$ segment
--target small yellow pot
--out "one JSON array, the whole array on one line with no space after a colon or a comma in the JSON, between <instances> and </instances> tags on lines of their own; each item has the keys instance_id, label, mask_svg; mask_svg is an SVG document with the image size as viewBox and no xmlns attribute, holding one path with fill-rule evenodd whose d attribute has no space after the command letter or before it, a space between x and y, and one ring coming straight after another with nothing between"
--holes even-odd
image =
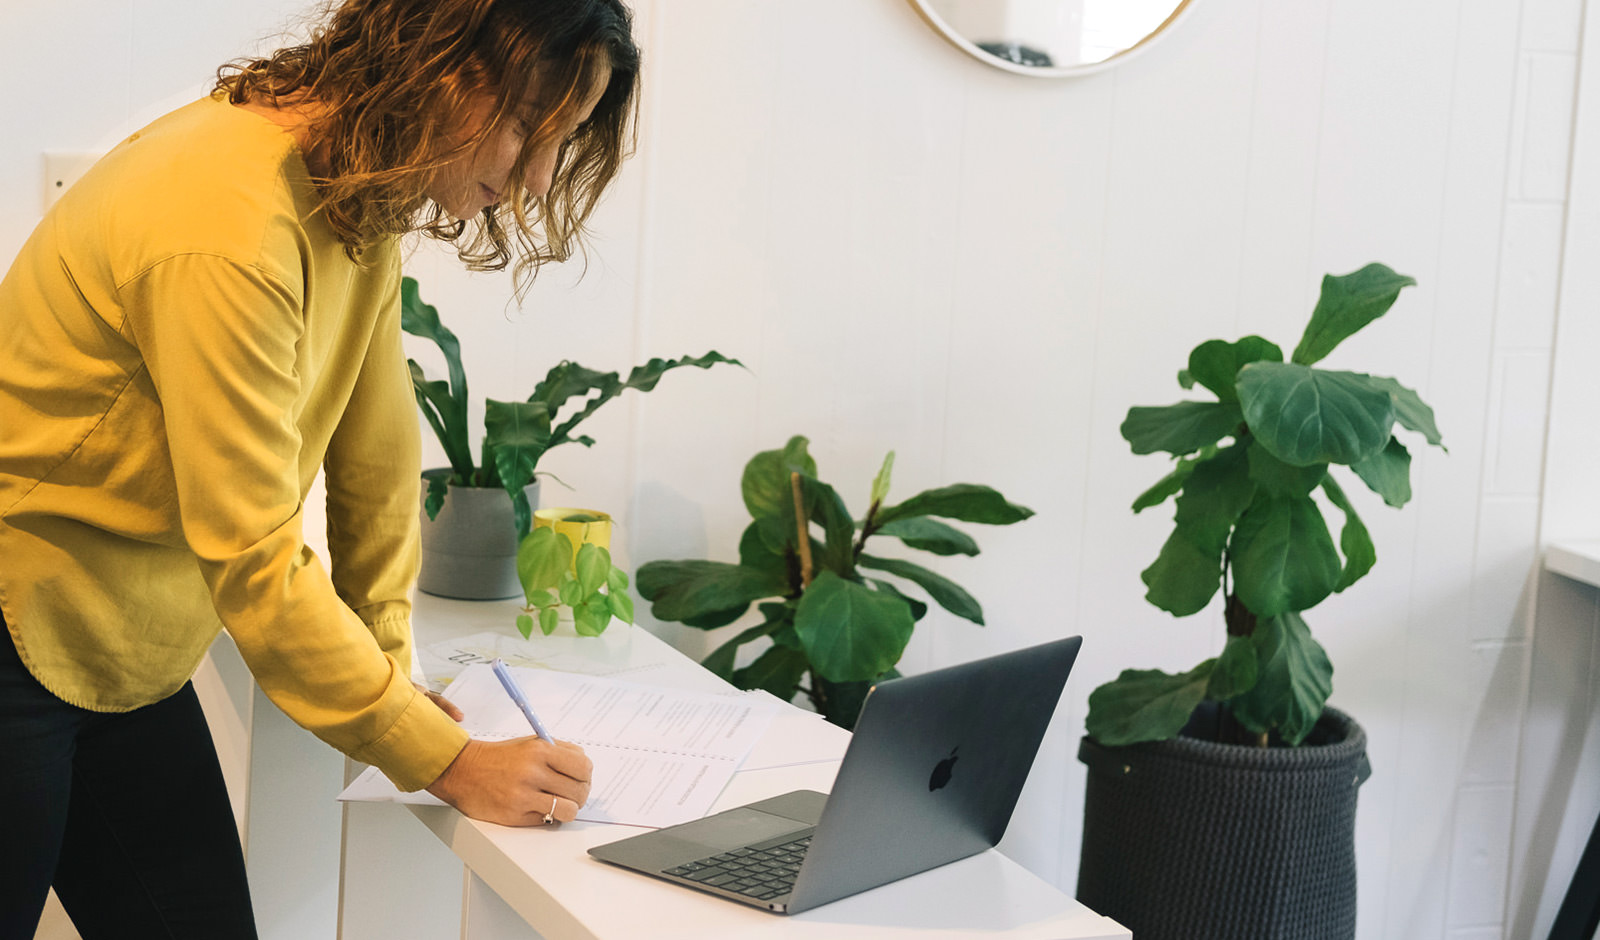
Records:
<instances>
[{"instance_id":1,"label":"small yellow pot","mask_svg":"<svg viewBox=\"0 0 1600 940\"><path fill-rule=\"evenodd\" d=\"M585 542L609 550L612 526L612 518L606 513L594 510L574 508L551 508L534 511L533 526L553 528L558 534L565 535L572 545L574 570L578 551Z\"/></svg>"}]
</instances>

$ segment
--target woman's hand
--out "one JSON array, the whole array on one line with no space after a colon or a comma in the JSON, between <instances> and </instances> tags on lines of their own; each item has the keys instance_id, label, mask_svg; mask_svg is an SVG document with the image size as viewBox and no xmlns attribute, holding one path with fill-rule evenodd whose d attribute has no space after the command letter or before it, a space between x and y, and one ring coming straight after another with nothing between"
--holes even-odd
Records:
<instances>
[{"instance_id":1,"label":"woman's hand","mask_svg":"<svg viewBox=\"0 0 1600 940\"><path fill-rule=\"evenodd\" d=\"M547 743L532 736L504 741L471 740L441 776L427 790L470 817L509 826L532 826L545 824L547 815L557 822L572 821L589 795L592 763L579 746L568 742Z\"/></svg>"}]
</instances>

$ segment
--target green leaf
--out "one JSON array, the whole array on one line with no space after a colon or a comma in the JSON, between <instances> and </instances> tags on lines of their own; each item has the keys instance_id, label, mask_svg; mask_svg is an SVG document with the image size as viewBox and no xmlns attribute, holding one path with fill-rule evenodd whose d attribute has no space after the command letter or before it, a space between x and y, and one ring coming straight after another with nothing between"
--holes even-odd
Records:
<instances>
[{"instance_id":1,"label":"green leaf","mask_svg":"<svg viewBox=\"0 0 1600 940\"><path fill-rule=\"evenodd\" d=\"M636 586L641 597L652 602L652 614L659 620L685 623L692 626L702 626L692 622L697 618L722 612L735 611L733 617L723 623L731 622L755 600L787 593L789 587L786 579L775 578L768 572L748 569L738 565L702 560L648 562L639 568L636 577Z\"/></svg>"},{"instance_id":2,"label":"green leaf","mask_svg":"<svg viewBox=\"0 0 1600 940\"><path fill-rule=\"evenodd\" d=\"M1288 498L1260 494L1240 518L1229 547L1230 564L1234 577L1234 594L1259 618L1308 609L1327 597L1339 581L1341 570L1340 559L1319 509L1310 497Z\"/></svg>"},{"instance_id":3,"label":"green leaf","mask_svg":"<svg viewBox=\"0 0 1600 940\"><path fill-rule=\"evenodd\" d=\"M873 482L870 494L869 508L880 506L886 498L890 489L892 472L895 456L895 451L889 451L886 456Z\"/></svg>"},{"instance_id":4,"label":"green leaf","mask_svg":"<svg viewBox=\"0 0 1600 940\"><path fill-rule=\"evenodd\" d=\"M437 309L421 300L418 281L404 276L401 285L401 327L405 332L433 342L440 351L447 365L448 383L430 383L425 379L421 367L408 360L416 398L446 453L452 467L465 483L471 479L473 468L467 425L468 405L468 386L460 354L459 339L441 322ZM437 414L430 413L429 402L437 409Z\"/></svg>"},{"instance_id":5,"label":"green leaf","mask_svg":"<svg viewBox=\"0 0 1600 940\"><path fill-rule=\"evenodd\" d=\"M765 651L750 665L733 673L731 679L734 685L743 689L763 689L786 703L794 697L801 679L805 674L809 665L804 654L786 647L775 645Z\"/></svg>"},{"instance_id":6,"label":"green leaf","mask_svg":"<svg viewBox=\"0 0 1600 940\"><path fill-rule=\"evenodd\" d=\"M542 633L547 636L552 635L559 625L559 610L554 606L541 609L539 616L539 623Z\"/></svg>"},{"instance_id":7,"label":"green leaf","mask_svg":"<svg viewBox=\"0 0 1600 940\"><path fill-rule=\"evenodd\" d=\"M1259 733L1276 728L1286 742L1292 745L1299 745L1315 726L1331 693L1333 668L1325 652L1312 636L1305 622L1296 612L1287 613L1258 621L1252 640L1256 648L1260 671L1258 681L1252 689L1229 702L1233 715L1248 728Z\"/></svg>"},{"instance_id":8,"label":"green leaf","mask_svg":"<svg viewBox=\"0 0 1600 940\"><path fill-rule=\"evenodd\" d=\"M813 668L824 678L835 682L862 681L874 678L898 662L915 627L909 607L901 598L844 579L828 571L823 571L804 593L795 613L795 628Z\"/></svg>"},{"instance_id":9,"label":"green leaf","mask_svg":"<svg viewBox=\"0 0 1600 940\"><path fill-rule=\"evenodd\" d=\"M582 409L559 423L552 433L552 445L571 442L593 444L592 439L571 437L575 428L607 402L629 389L645 392L652 390L666 372L688 366L708 369L717 364L743 365L712 350L700 357L684 357L673 360L651 359L646 363L631 370L626 380L618 382L616 373L601 373L585 369L575 363L564 363L552 370L529 398L529 402L540 402L546 405L550 414L554 417L566 401L575 395L596 391L600 394L587 401Z\"/></svg>"},{"instance_id":10,"label":"green leaf","mask_svg":"<svg viewBox=\"0 0 1600 940\"><path fill-rule=\"evenodd\" d=\"M635 611L632 597L625 591L611 592L608 596L614 617L629 625L633 624Z\"/></svg>"},{"instance_id":11,"label":"green leaf","mask_svg":"<svg viewBox=\"0 0 1600 940\"><path fill-rule=\"evenodd\" d=\"M1146 598L1150 603L1177 616L1189 616L1205 608L1220 587L1222 572L1220 553L1211 554L1203 551L1175 530L1165 542L1156 560L1141 573L1141 579L1147 587Z\"/></svg>"},{"instance_id":12,"label":"green leaf","mask_svg":"<svg viewBox=\"0 0 1600 940\"><path fill-rule=\"evenodd\" d=\"M520 541L516 558L518 577L531 604L536 593L556 588L572 563L572 552L570 540L564 535L556 532L553 528L541 527L533 531Z\"/></svg>"},{"instance_id":13,"label":"green leaf","mask_svg":"<svg viewBox=\"0 0 1600 940\"><path fill-rule=\"evenodd\" d=\"M1428 443L1443 449L1442 438L1436 424L1433 410L1420 399L1416 392L1404 386L1392 378L1369 376L1370 381L1374 387L1383 388L1389 392L1394 403L1397 421L1405 428L1423 434Z\"/></svg>"},{"instance_id":14,"label":"green leaf","mask_svg":"<svg viewBox=\"0 0 1600 940\"><path fill-rule=\"evenodd\" d=\"M1198 462L1186 481L1183 492L1176 502L1175 525L1189 540L1209 554L1220 555L1238 518L1250 504L1255 492L1255 485L1249 475L1247 449L1240 445L1233 445L1218 452L1211 458Z\"/></svg>"},{"instance_id":15,"label":"green leaf","mask_svg":"<svg viewBox=\"0 0 1600 940\"><path fill-rule=\"evenodd\" d=\"M1393 401L1386 389L1374 385L1369 376L1357 373L1323 371L1296 364L1256 362L1242 368L1237 385L1244 417L1256 439L1282 462L1297 466L1325 463L1353 464L1383 449L1390 437L1395 418Z\"/></svg>"},{"instance_id":16,"label":"green leaf","mask_svg":"<svg viewBox=\"0 0 1600 940\"><path fill-rule=\"evenodd\" d=\"M767 635L782 625L782 621L769 621L746 629L730 640L722 644L701 662L704 667L722 679L731 681L739 648L745 644Z\"/></svg>"},{"instance_id":17,"label":"green leaf","mask_svg":"<svg viewBox=\"0 0 1600 940\"><path fill-rule=\"evenodd\" d=\"M579 547L575 561L575 575L585 598L594 595L606 582L611 569L611 560L609 552L603 547L590 543L584 543Z\"/></svg>"},{"instance_id":18,"label":"green leaf","mask_svg":"<svg viewBox=\"0 0 1600 940\"><path fill-rule=\"evenodd\" d=\"M752 520L742 533L739 548L741 563L753 567L762 567L772 564L774 559L781 561L791 549L794 540L793 519L791 512L787 517L776 515L765 516Z\"/></svg>"},{"instance_id":19,"label":"green leaf","mask_svg":"<svg viewBox=\"0 0 1600 940\"><path fill-rule=\"evenodd\" d=\"M459 341L452 331L444 326L436 308L422 301L418 282L412 277L403 277L401 285L401 327L405 332L434 342L445 356L450 377L450 383L464 399L466 390L466 380L459 353Z\"/></svg>"},{"instance_id":20,"label":"green leaf","mask_svg":"<svg viewBox=\"0 0 1600 940\"><path fill-rule=\"evenodd\" d=\"M545 590L530 592L527 601L527 606L541 611L547 608L560 606L560 601L555 588Z\"/></svg>"},{"instance_id":21,"label":"green leaf","mask_svg":"<svg viewBox=\"0 0 1600 940\"><path fill-rule=\"evenodd\" d=\"M1085 730L1091 738L1105 746L1122 746L1148 741L1166 740L1176 736L1204 697L1216 659L1208 659L1187 673L1172 675L1156 670L1125 670L1114 680L1098 687L1089 696Z\"/></svg>"},{"instance_id":22,"label":"green leaf","mask_svg":"<svg viewBox=\"0 0 1600 940\"><path fill-rule=\"evenodd\" d=\"M548 370L545 377L537 385L527 401L542 403L551 415L555 415L573 397L586 396L592 392L598 391L607 398L614 396L620 392L620 379L617 372L601 372L586 368L572 361L562 361Z\"/></svg>"},{"instance_id":23,"label":"green leaf","mask_svg":"<svg viewBox=\"0 0 1600 940\"><path fill-rule=\"evenodd\" d=\"M463 480L471 480L474 470L471 458L471 449L466 432L464 412L458 419L455 414L459 409L444 381L427 381L420 366L413 360L408 360L415 399L424 417L440 442L453 471Z\"/></svg>"},{"instance_id":24,"label":"green leaf","mask_svg":"<svg viewBox=\"0 0 1600 940\"><path fill-rule=\"evenodd\" d=\"M949 486L926 490L895 506L882 509L876 518L880 524L913 517L934 516L981 524L1007 525L1022 521L1035 514L1030 508L1008 502L997 490L977 484L954 484Z\"/></svg>"},{"instance_id":25,"label":"green leaf","mask_svg":"<svg viewBox=\"0 0 1600 940\"><path fill-rule=\"evenodd\" d=\"M1308 496L1326 476L1328 463L1317 463L1305 466L1295 466L1285 463L1274 456L1258 441L1252 441L1248 449L1250 478L1264 491L1270 495L1286 497Z\"/></svg>"},{"instance_id":26,"label":"green leaf","mask_svg":"<svg viewBox=\"0 0 1600 940\"><path fill-rule=\"evenodd\" d=\"M1238 403L1231 402L1180 402L1174 405L1155 407L1137 406L1130 409L1119 430L1136 455L1165 452L1180 456L1192 453L1236 433L1242 419Z\"/></svg>"},{"instance_id":27,"label":"green leaf","mask_svg":"<svg viewBox=\"0 0 1600 940\"><path fill-rule=\"evenodd\" d=\"M602 595L591 600L574 606L573 610L575 631L581 636L600 636L610 624L611 612L607 599Z\"/></svg>"},{"instance_id":28,"label":"green leaf","mask_svg":"<svg viewBox=\"0 0 1600 940\"><path fill-rule=\"evenodd\" d=\"M944 523L928 517L912 517L893 521L875 529L874 534L895 537L911 548L928 551L941 556L959 555L974 556L980 552L977 544L969 535Z\"/></svg>"},{"instance_id":29,"label":"green leaf","mask_svg":"<svg viewBox=\"0 0 1600 940\"><path fill-rule=\"evenodd\" d=\"M429 475L426 471L423 475L427 482L427 494L424 501L424 508L430 520L436 519L448 494L449 482L449 473Z\"/></svg>"},{"instance_id":30,"label":"green leaf","mask_svg":"<svg viewBox=\"0 0 1600 940\"><path fill-rule=\"evenodd\" d=\"M629 585L628 575L621 568L611 567L607 573L606 582L608 591L613 594L625 593Z\"/></svg>"},{"instance_id":31,"label":"green leaf","mask_svg":"<svg viewBox=\"0 0 1600 940\"><path fill-rule=\"evenodd\" d=\"M528 534L531 528L533 509L529 502L524 488L519 488L507 491L513 510L513 525L520 537Z\"/></svg>"},{"instance_id":32,"label":"green leaf","mask_svg":"<svg viewBox=\"0 0 1600 940\"><path fill-rule=\"evenodd\" d=\"M1193 456L1179 458L1173 470L1137 498L1132 505L1133 512L1137 513L1160 504L1182 490L1189 474L1200 461L1211 458L1219 452L1215 446L1207 446Z\"/></svg>"},{"instance_id":33,"label":"green leaf","mask_svg":"<svg viewBox=\"0 0 1600 940\"><path fill-rule=\"evenodd\" d=\"M1234 385L1238 371L1245 364L1257 361L1282 362L1283 354L1280 348L1261 337L1251 335L1231 344L1217 339L1203 343L1191 352L1186 373L1193 382L1197 382L1215 394L1221 402L1237 401Z\"/></svg>"},{"instance_id":34,"label":"green leaf","mask_svg":"<svg viewBox=\"0 0 1600 940\"><path fill-rule=\"evenodd\" d=\"M1376 562L1375 547L1368 532L1340 485L1330 476L1322 482L1323 489L1329 500L1345 514L1345 524L1341 532L1340 546L1345 558L1344 568L1334 590L1340 593L1367 574Z\"/></svg>"},{"instance_id":35,"label":"green leaf","mask_svg":"<svg viewBox=\"0 0 1600 940\"><path fill-rule=\"evenodd\" d=\"M524 639L530 638L534 623L532 616L527 613L519 613L516 618L516 627Z\"/></svg>"},{"instance_id":36,"label":"green leaf","mask_svg":"<svg viewBox=\"0 0 1600 940\"><path fill-rule=\"evenodd\" d=\"M1242 636L1229 636L1223 651L1211 673L1207 688L1206 697L1217 701L1226 701L1246 692L1257 684L1259 672L1257 650L1251 638Z\"/></svg>"},{"instance_id":37,"label":"green leaf","mask_svg":"<svg viewBox=\"0 0 1600 940\"><path fill-rule=\"evenodd\" d=\"M558 594L562 604L574 608L584 602L585 598L581 587L577 582L576 578L567 573L558 588Z\"/></svg>"},{"instance_id":38,"label":"green leaf","mask_svg":"<svg viewBox=\"0 0 1600 940\"><path fill-rule=\"evenodd\" d=\"M846 730L853 730L867 697L877 682L887 679L894 670L877 680L837 683L817 678L814 682L811 699L825 720Z\"/></svg>"},{"instance_id":39,"label":"green leaf","mask_svg":"<svg viewBox=\"0 0 1600 940\"><path fill-rule=\"evenodd\" d=\"M788 647L803 652L805 648L792 622L793 618L792 610L798 608L798 599L796 599L786 621L782 627L772 633L772 639L774 643Z\"/></svg>"},{"instance_id":40,"label":"green leaf","mask_svg":"<svg viewBox=\"0 0 1600 940\"><path fill-rule=\"evenodd\" d=\"M715 351L710 351L699 357L683 357L673 360L665 360L653 358L643 365L634 367L623 384L624 388L647 392L653 389L665 372L684 367L693 367L708 369L717 364L729 364L744 368L742 363L735 359L726 357Z\"/></svg>"},{"instance_id":41,"label":"green leaf","mask_svg":"<svg viewBox=\"0 0 1600 940\"><path fill-rule=\"evenodd\" d=\"M748 605L723 610L710 612L687 618L682 621L685 626L701 629L712 629L729 625L742 617L748 608Z\"/></svg>"},{"instance_id":42,"label":"green leaf","mask_svg":"<svg viewBox=\"0 0 1600 940\"><path fill-rule=\"evenodd\" d=\"M1387 505L1398 508L1403 506L1411 499L1412 493L1409 474L1411 459L1408 451L1398 439L1392 436L1384 449L1366 459L1353 464L1351 468L1369 488L1383 498Z\"/></svg>"},{"instance_id":43,"label":"green leaf","mask_svg":"<svg viewBox=\"0 0 1600 940\"><path fill-rule=\"evenodd\" d=\"M487 399L486 406L484 450L491 456L502 485L513 501L519 535L527 534L531 521L531 507L527 506L523 490L533 480L535 466L550 444L550 416L541 403L509 402Z\"/></svg>"},{"instance_id":44,"label":"green leaf","mask_svg":"<svg viewBox=\"0 0 1600 940\"><path fill-rule=\"evenodd\" d=\"M1417 285L1414 278L1396 273L1385 265L1372 263L1353 273L1341 276L1328 275L1322 280L1321 294L1310 321L1291 358L1292 363L1309 365L1321 360L1345 339L1388 311L1404 287Z\"/></svg>"},{"instance_id":45,"label":"green leaf","mask_svg":"<svg viewBox=\"0 0 1600 940\"><path fill-rule=\"evenodd\" d=\"M926 614L929 608L927 604L911 596L904 593L892 582L875 578L866 579L881 591L885 592L900 598L908 604L911 610L913 621L920 622Z\"/></svg>"},{"instance_id":46,"label":"green leaf","mask_svg":"<svg viewBox=\"0 0 1600 940\"><path fill-rule=\"evenodd\" d=\"M793 494L790 478L793 471L815 478L817 474L816 464L807 451L808 439L798 435L791 438L783 449L759 452L746 464L741 481L741 489L745 505L753 518L758 519L783 514L786 510L792 520Z\"/></svg>"},{"instance_id":47,"label":"green leaf","mask_svg":"<svg viewBox=\"0 0 1600 940\"><path fill-rule=\"evenodd\" d=\"M981 607L973 597L958 585L936 573L914 563L898 559L884 558L863 554L857 559L861 567L884 571L910 580L922 587L934 600L951 613L980 625L984 624Z\"/></svg>"},{"instance_id":48,"label":"green leaf","mask_svg":"<svg viewBox=\"0 0 1600 940\"><path fill-rule=\"evenodd\" d=\"M1194 465L1176 502L1175 526L1155 562L1140 575L1148 589L1146 597L1151 603L1178 616L1188 616L1204 608L1221 585L1222 556L1232 529L1254 497L1255 485L1249 477L1247 447L1235 444Z\"/></svg>"},{"instance_id":49,"label":"green leaf","mask_svg":"<svg viewBox=\"0 0 1600 940\"><path fill-rule=\"evenodd\" d=\"M854 523L846 506L832 487L809 476L801 476L803 500L810 518L823 526L825 535L823 552L815 558L822 566L842 576L849 576L854 572L853 555Z\"/></svg>"}]
</instances>

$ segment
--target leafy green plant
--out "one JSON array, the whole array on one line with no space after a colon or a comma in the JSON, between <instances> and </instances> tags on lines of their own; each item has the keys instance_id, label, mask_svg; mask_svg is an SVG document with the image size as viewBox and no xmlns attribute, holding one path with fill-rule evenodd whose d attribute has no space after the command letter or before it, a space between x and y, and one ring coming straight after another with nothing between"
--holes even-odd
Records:
<instances>
[{"instance_id":1,"label":"leafy green plant","mask_svg":"<svg viewBox=\"0 0 1600 940\"><path fill-rule=\"evenodd\" d=\"M560 607L571 609L576 632L583 636L599 636L615 617L628 625L633 622L634 605L627 591L629 581L625 572L613 565L607 548L588 543L580 544L575 559L569 536L541 525L523 538L518 547L517 568L527 604L515 621L524 639L530 637L536 620L543 634L550 635L558 625ZM568 521L581 522L581 518L568 516Z\"/></svg>"},{"instance_id":2,"label":"leafy green plant","mask_svg":"<svg viewBox=\"0 0 1600 940\"><path fill-rule=\"evenodd\" d=\"M1087 732L1099 743L1112 746L1172 738L1203 700L1221 703L1229 739L1266 747L1274 738L1299 745L1318 721L1332 689L1332 664L1300 614L1365 576L1377 560L1373 541L1330 467L1343 466L1393 508L1411 500L1410 453L1394 432L1396 424L1443 448L1432 410L1413 391L1391 378L1311 368L1339 344L1390 309L1402 289L1416 282L1379 263L1346 275L1325 277L1310 322L1287 363L1277 345L1254 335L1232 343L1212 339L1194 349L1178 381L1186 389L1202 385L1217 401L1131 408L1120 430L1136 454L1167 453L1177 459L1174 469L1132 503L1136 513L1176 497L1175 527L1154 562L1142 574L1149 602L1177 616L1196 614L1223 592L1226 643L1219 655L1182 674L1130 669L1090 694ZM1344 515L1337 549L1315 493Z\"/></svg>"},{"instance_id":3,"label":"leafy green plant","mask_svg":"<svg viewBox=\"0 0 1600 940\"><path fill-rule=\"evenodd\" d=\"M593 438L575 434L575 428L602 406L628 389L650 392L666 372L686 365L707 368L719 363L743 365L714 351L697 358L653 359L631 370L625 381L617 372L596 372L569 360L552 367L525 402L506 402L486 398L485 429L479 462L474 462L468 425L468 389L457 337L442 323L436 308L421 301L417 280L407 277L402 280L402 330L435 343L447 363L448 379L430 381L415 360L408 360L416 401L446 453L451 472L426 475L429 486L425 507L431 520L442 507L449 485L504 488L512 501L518 537L529 535L532 511L523 489L533 481L538 462L549 449L569 442L592 446ZM564 417L560 412L571 402L571 409Z\"/></svg>"},{"instance_id":4,"label":"leafy green plant","mask_svg":"<svg viewBox=\"0 0 1600 940\"><path fill-rule=\"evenodd\" d=\"M858 523L832 487L820 480L805 437L795 436L783 448L759 453L745 467L740 488L753 520L741 536L738 564L706 560L652 561L638 568L637 588L656 618L706 629L730 625L758 601L762 622L737 634L705 658L704 666L743 689L763 688L786 702L803 690L820 713L836 724L851 728L870 683L897 674L894 668L928 606L891 581L863 573L867 570L906 579L951 613L982 625L982 607L967 591L935 572L910 561L866 553L867 541L876 536L892 536L908 547L941 555L977 555L976 541L939 518L995 525L1012 524L1034 514L987 487L963 483L925 491L893 506L884 505L890 488L894 454L890 452L873 482L867 514ZM747 666L736 668L735 661L741 646L765 638L772 644ZM812 534L812 524L821 527L821 540Z\"/></svg>"}]
</instances>

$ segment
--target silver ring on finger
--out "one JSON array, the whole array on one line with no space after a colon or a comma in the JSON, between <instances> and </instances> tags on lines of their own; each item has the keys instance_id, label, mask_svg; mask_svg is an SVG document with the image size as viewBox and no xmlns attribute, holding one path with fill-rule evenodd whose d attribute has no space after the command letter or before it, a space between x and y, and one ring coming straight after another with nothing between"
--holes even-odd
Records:
<instances>
[{"instance_id":1,"label":"silver ring on finger","mask_svg":"<svg viewBox=\"0 0 1600 940\"><path fill-rule=\"evenodd\" d=\"M550 825L556 823L555 814L558 798L552 794L552 804L550 810L544 814L543 821L543 825Z\"/></svg>"}]
</instances>

